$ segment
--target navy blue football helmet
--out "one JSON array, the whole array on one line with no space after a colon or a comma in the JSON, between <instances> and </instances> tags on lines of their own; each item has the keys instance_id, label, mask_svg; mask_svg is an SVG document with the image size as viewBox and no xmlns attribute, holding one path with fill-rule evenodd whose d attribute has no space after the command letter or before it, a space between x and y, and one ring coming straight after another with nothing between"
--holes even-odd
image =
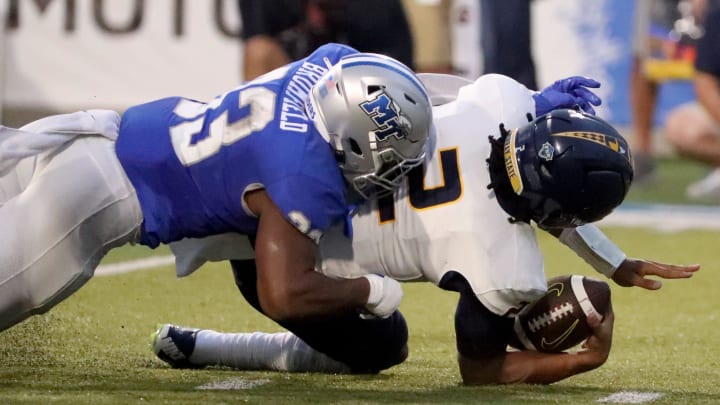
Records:
<instances>
[{"instance_id":1,"label":"navy blue football helmet","mask_svg":"<svg viewBox=\"0 0 720 405\"><path fill-rule=\"evenodd\" d=\"M504 170L513 192L496 193L500 205L512 215L522 220L532 219L543 229L572 227L600 220L614 210L624 199L630 187L633 177L630 151L627 142L617 130L600 118L577 110L559 109L541 116L524 126L505 133L503 148Z\"/></svg>"}]
</instances>

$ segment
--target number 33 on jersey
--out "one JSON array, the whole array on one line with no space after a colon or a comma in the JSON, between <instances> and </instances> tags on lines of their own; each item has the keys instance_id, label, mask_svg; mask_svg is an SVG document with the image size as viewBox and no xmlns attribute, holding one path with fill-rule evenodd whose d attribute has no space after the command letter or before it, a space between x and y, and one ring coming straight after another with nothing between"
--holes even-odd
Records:
<instances>
[{"instance_id":1,"label":"number 33 on jersey","mask_svg":"<svg viewBox=\"0 0 720 405\"><path fill-rule=\"evenodd\" d=\"M309 57L265 75L206 103L179 97L171 97L133 107L124 113L116 147L119 158L137 192L144 214L141 242L152 247L187 237L199 237L228 232L251 234L257 231L257 219L243 204L244 193L261 188L265 189L273 201L297 228L315 240L332 224L346 215L345 184L330 147L310 123L304 109L304 102L311 87L327 70L326 60L333 64L345 55L356 53L352 48L333 44L320 48Z\"/></svg>"}]
</instances>

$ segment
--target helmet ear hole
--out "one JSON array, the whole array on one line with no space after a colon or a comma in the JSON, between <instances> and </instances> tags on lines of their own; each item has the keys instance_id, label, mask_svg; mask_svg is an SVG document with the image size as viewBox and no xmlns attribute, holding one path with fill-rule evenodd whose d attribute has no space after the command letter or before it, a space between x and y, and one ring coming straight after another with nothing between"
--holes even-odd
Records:
<instances>
[{"instance_id":1,"label":"helmet ear hole","mask_svg":"<svg viewBox=\"0 0 720 405\"><path fill-rule=\"evenodd\" d=\"M334 153L335 159L338 164L343 165L346 163L345 153L344 152L339 150L335 150Z\"/></svg>"},{"instance_id":2,"label":"helmet ear hole","mask_svg":"<svg viewBox=\"0 0 720 405\"><path fill-rule=\"evenodd\" d=\"M370 95L371 95L384 89L384 86L376 85L368 85L367 88L367 94Z\"/></svg>"},{"instance_id":3,"label":"helmet ear hole","mask_svg":"<svg viewBox=\"0 0 720 405\"><path fill-rule=\"evenodd\" d=\"M350 150L355 154L359 156L363 156L363 152L358 142L353 138L348 138L348 142L350 147Z\"/></svg>"},{"instance_id":4,"label":"helmet ear hole","mask_svg":"<svg viewBox=\"0 0 720 405\"><path fill-rule=\"evenodd\" d=\"M553 177L549 170L545 164L541 164L539 165L540 171L540 173L543 178L550 180L552 180L552 176Z\"/></svg>"}]
</instances>

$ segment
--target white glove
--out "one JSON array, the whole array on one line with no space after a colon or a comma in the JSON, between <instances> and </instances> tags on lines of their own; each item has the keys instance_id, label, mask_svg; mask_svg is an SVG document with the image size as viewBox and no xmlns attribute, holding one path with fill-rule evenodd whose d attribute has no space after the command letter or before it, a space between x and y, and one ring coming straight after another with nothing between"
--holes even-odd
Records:
<instances>
[{"instance_id":1,"label":"white glove","mask_svg":"<svg viewBox=\"0 0 720 405\"><path fill-rule=\"evenodd\" d=\"M364 276L368 281L370 286L370 290L367 303L365 307L370 314L379 318L387 318L398 308L402 300L403 293L402 288L399 282L389 277L385 277L374 274L369 274Z\"/></svg>"}]
</instances>

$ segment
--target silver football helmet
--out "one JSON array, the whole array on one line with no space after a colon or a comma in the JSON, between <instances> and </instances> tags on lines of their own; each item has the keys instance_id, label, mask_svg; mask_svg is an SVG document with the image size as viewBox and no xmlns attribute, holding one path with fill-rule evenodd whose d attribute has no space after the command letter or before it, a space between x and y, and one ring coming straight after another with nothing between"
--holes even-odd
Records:
<instances>
[{"instance_id":1,"label":"silver football helmet","mask_svg":"<svg viewBox=\"0 0 720 405\"><path fill-rule=\"evenodd\" d=\"M392 192L397 188L408 171L422 163L425 155L425 146L433 127L431 103L425 88L414 73L406 66L392 58L376 54L360 53L344 57L327 72L311 89L306 105L306 109L316 128L334 149L338 163L347 181L358 194L365 198L378 197Z\"/></svg>"}]
</instances>

